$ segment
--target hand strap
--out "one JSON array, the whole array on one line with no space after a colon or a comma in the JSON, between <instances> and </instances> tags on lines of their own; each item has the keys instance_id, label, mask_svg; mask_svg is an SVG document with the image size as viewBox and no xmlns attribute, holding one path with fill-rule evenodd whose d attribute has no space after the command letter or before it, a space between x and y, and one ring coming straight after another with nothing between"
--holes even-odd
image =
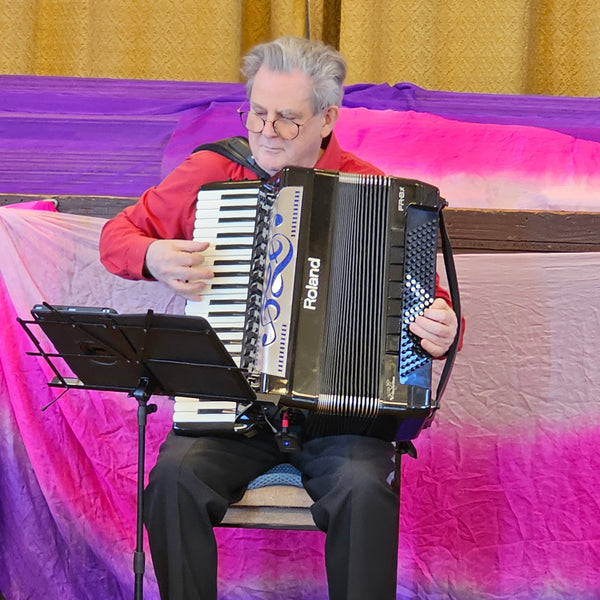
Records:
<instances>
[{"instance_id":1,"label":"hand strap","mask_svg":"<svg viewBox=\"0 0 600 600\"><path fill-rule=\"evenodd\" d=\"M441 375L436 394L436 404L441 399L454 364L461 335L461 328L462 324L460 300L457 277L451 244L447 231L442 209L439 216L439 223L442 246L442 250L445 268L453 309L456 315L458 324L456 336L447 353L444 367Z\"/></svg>"},{"instance_id":2,"label":"hand strap","mask_svg":"<svg viewBox=\"0 0 600 600\"><path fill-rule=\"evenodd\" d=\"M443 215L443 209L439 214L439 225L444 263L452 305L457 318L458 326L455 338L446 354L445 362L436 391L435 406L439 407L440 402L447 385L455 360L461 335L462 322L459 289L458 288L458 282L451 245ZM435 412L434 410L425 421L424 428L429 427L434 418Z\"/></svg>"}]
</instances>

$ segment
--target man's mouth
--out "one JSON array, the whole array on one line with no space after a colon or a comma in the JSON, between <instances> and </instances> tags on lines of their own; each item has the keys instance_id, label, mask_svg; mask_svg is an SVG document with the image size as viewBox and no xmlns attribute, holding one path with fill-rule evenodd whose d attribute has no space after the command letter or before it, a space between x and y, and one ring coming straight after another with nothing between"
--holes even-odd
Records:
<instances>
[{"instance_id":1,"label":"man's mouth","mask_svg":"<svg viewBox=\"0 0 600 600\"><path fill-rule=\"evenodd\" d=\"M265 146L261 146L261 150L262 150L268 153L278 153L282 151L283 151L283 149L279 147L273 147Z\"/></svg>"}]
</instances>

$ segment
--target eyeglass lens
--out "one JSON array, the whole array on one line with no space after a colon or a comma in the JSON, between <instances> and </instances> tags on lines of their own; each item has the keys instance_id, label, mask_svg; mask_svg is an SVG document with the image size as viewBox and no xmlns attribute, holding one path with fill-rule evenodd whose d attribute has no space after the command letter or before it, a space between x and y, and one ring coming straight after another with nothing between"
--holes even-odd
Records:
<instances>
[{"instance_id":1,"label":"eyeglass lens","mask_svg":"<svg viewBox=\"0 0 600 600\"><path fill-rule=\"evenodd\" d=\"M298 136L300 127L300 125L288 119L280 118L273 121L268 121L251 111L245 112L240 112L241 120L246 129L254 133L258 133L262 132L267 123L271 123L276 134L283 139L290 140Z\"/></svg>"}]
</instances>

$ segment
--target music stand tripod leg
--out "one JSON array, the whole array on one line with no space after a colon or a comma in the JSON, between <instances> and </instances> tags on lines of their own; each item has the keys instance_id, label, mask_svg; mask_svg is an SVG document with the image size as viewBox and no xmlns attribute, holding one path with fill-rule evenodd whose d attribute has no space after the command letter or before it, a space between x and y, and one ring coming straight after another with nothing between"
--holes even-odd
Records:
<instances>
[{"instance_id":1,"label":"music stand tripod leg","mask_svg":"<svg viewBox=\"0 0 600 600\"><path fill-rule=\"evenodd\" d=\"M136 544L133 566L135 577L134 598L138 600L143 600L143 578L145 570L145 555L143 547L143 502L145 457L145 436L147 416L157 410L156 404L147 404L152 392L151 380L146 377L141 377L138 387L129 395L136 398L138 405L138 456L137 489L137 511Z\"/></svg>"}]
</instances>

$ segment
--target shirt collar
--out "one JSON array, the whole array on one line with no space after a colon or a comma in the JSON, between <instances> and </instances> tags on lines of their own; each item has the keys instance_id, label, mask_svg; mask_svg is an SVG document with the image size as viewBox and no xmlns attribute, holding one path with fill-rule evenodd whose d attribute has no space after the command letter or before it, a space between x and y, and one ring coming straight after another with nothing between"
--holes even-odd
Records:
<instances>
[{"instance_id":1,"label":"shirt collar","mask_svg":"<svg viewBox=\"0 0 600 600\"><path fill-rule=\"evenodd\" d=\"M315 168L326 170L338 170L341 160L342 151L338 141L334 133L332 133L325 150L316 163Z\"/></svg>"}]
</instances>

